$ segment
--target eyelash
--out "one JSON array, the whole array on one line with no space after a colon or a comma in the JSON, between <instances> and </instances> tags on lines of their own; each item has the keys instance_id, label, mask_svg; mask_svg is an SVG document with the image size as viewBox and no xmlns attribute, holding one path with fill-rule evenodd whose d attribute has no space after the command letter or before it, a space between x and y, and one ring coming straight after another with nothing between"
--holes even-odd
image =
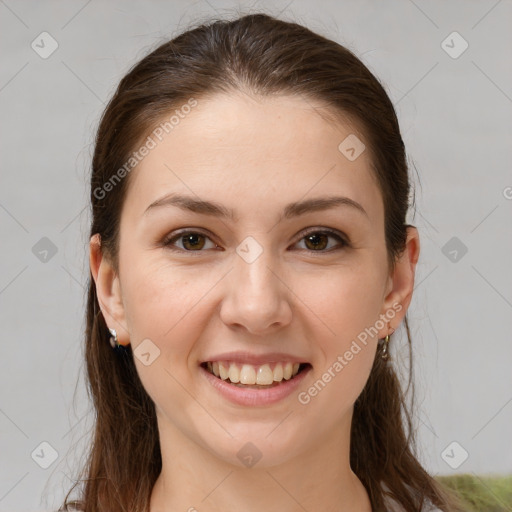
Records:
<instances>
[{"instance_id":1,"label":"eyelash","mask_svg":"<svg viewBox=\"0 0 512 512\"><path fill-rule=\"evenodd\" d=\"M302 249L314 254L315 253L324 254L350 247L350 244L347 237L336 231L328 228L314 228L306 232L301 233L301 238L293 245L295 245L311 234L320 234L327 235L336 239L340 244L340 246L328 249L320 250ZM188 229L172 233L162 241L162 245L174 252L189 253L200 253L205 251L202 249L195 251L173 247L173 243L186 235L193 234L204 236L209 239L215 244L209 235L201 231L195 231Z\"/></svg>"}]
</instances>

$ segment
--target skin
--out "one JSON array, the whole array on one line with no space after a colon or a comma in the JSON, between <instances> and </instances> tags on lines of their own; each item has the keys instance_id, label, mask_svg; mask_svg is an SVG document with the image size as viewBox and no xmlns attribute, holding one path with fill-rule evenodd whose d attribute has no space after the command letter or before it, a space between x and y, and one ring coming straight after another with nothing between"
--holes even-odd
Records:
<instances>
[{"instance_id":1,"label":"skin","mask_svg":"<svg viewBox=\"0 0 512 512\"><path fill-rule=\"evenodd\" d=\"M134 350L147 337L160 349L160 356L149 366L134 358L143 385L156 405L163 466L151 496L151 512L244 510L251 511L355 510L372 511L367 493L349 466L350 428L354 403L367 381L379 340L399 326L410 303L419 251L418 230L408 227L407 247L391 272L388 267L384 235L384 209L380 191L370 169L369 149L350 162L337 148L350 133L358 133L349 123L331 122L322 114L321 105L299 97L259 98L241 93L204 98L132 172L121 219L118 273L102 253L97 235L90 239L90 263L102 311L109 327L117 330L120 344L131 343ZM239 350L262 354L277 350L301 357L313 366L298 391L308 390L366 328L371 326L395 304L395 315L307 405L299 403L296 392L274 405L250 407L230 404L200 374L198 363L224 351ZM171 205L144 211L153 202L171 191L217 202L236 211L237 221L188 212ZM346 205L278 221L285 205L294 201L332 195L346 196L363 205L366 215ZM351 244L345 247L334 237L320 240L320 251L305 238L305 228L332 228L347 236ZM174 241L175 253L161 241L180 228L211 232L190 247L181 237ZM264 252L250 264L236 254L236 247L248 236L254 237ZM236 454L249 441L263 454L256 465L247 469Z\"/></svg>"}]
</instances>

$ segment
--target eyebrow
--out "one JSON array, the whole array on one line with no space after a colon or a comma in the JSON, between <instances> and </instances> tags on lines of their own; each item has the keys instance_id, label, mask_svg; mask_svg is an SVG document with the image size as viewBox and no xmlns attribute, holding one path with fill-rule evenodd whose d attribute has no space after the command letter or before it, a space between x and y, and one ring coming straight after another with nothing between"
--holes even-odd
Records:
<instances>
[{"instance_id":1,"label":"eyebrow","mask_svg":"<svg viewBox=\"0 0 512 512\"><path fill-rule=\"evenodd\" d=\"M186 211L223 218L228 218L236 222L237 218L234 210L225 207L217 202L198 199L191 196L176 194L167 194L149 205L145 211L144 215L157 208L162 207L174 206ZM363 214L369 218L367 213L361 204L348 197L342 196L326 196L294 202L286 205L279 220L288 219L311 212L322 211L341 206L347 206Z\"/></svg>"}]
</instances>

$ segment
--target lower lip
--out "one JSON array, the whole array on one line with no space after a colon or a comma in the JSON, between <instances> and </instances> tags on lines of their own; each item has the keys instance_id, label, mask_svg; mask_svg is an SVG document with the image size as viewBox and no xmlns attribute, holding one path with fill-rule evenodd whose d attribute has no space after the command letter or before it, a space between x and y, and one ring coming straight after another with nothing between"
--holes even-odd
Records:
<instances>
[{"instance_id":1,"label":"lower lip","mask_svg":"<svg viewBox=\"0 0 512 512\"><path fill-rule=\"evenodd\" d=\"M290 380L284 380L279 384L271 388L256 389L254 388L244 388L236 386L217 377L201 366L200 371L214 388L224 397L228 400L238 405L249 406L268 405L276 403L289 396L300 384L310 370L311 366L307 367Z\"/></svg>"}]
</instances>

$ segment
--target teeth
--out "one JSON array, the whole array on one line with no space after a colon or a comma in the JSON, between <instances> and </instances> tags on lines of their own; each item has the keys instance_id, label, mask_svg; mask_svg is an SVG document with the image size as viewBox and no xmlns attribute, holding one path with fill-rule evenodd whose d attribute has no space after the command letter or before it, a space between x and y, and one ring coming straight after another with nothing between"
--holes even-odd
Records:
<instances>
[{"instance_id":1,"label":"teeth","mask_svg":"<svg viewBox=\"0 0 512 512\"><path fill-rule=\"evenodd\" d=\"M256 377L256 384L263 385L269 385L273 383L274 379L274 374L268 364L264 364L264 365L259 367Z\"/></svg>"},{"instance_id":2,"label":"teeth","mask_svg":"<svg viewBox=\"0 0 512 512\"><path fill-rule=\"evenodd\" d=\"M273 373L273 380L278 381L282 381L284 373L283 372L283 367L281 363L278 363L275 367Z\"/></svg>"},{"instance_id":3,"label":"teeth","mask_svg":"<svg viewBox=\"0 0 512 512\"><path fill-rule=\"evenodd\" d=\"M228 376L231 382L234 383L238 383L240 380L240 371L239 369L236 365L233 364L229 365Z\"/></svg>"},{"instance_id":4,"label":"teeth","mask_svg":"<svg viewBox=\"0 0 512 512\"><path fill-rule=\"evenodd\" d=\"M250 385L254 385L256 382L256 372L253 366L251 365L244 364L240 372L240 383Z\"/></svg>"},{"instance_id":5,"label":"teeth","mask_svg":"<svg viewBox=\"0 0 512 512\"><path fill-rule=\"evenodd\" d=\"M207 362L207 369L216 376L224 380L228 380L232 383L239 383L243 385L260 385L265 386L272 385L273 382L280 382L284 380L289 380L298 373L300 364L290 362L282 363L280 362L275 364L273 370L270 364L264 364L260 366L256 366L248 364L240 364L223 361Z\"/></svg>"},{"instance_id":6,"label":"teeth","mask_svg":"<svg viewBox=\"0 0 512 512\"><path fill-rule=\"evenodd\" d=\"M228 371L228 367L226 367L223 363L219 362L219 371L220 377L222 380L226 380L227 379L229 374Z\"/></svg>"}]
</instances>

